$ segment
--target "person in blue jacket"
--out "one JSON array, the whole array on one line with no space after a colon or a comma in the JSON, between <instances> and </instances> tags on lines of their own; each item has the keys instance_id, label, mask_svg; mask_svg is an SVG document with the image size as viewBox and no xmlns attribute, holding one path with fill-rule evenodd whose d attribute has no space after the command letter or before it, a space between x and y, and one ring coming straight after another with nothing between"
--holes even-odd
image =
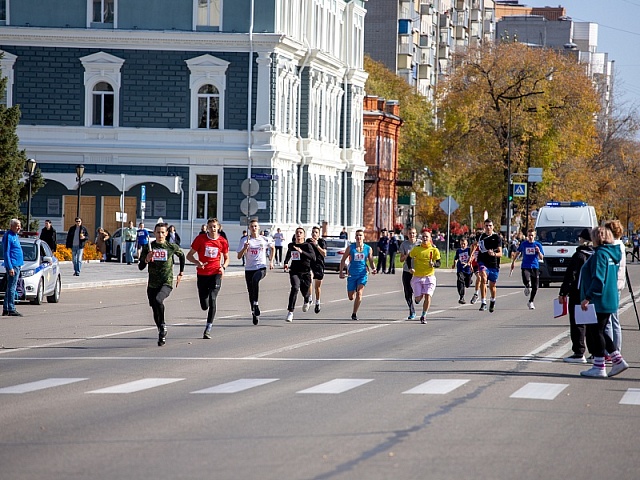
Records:
<instances>
[{"instance_id":1,"label":"person in blue jacket","mask_svg":"<svg viewBox=\"0 0 640 480\"><path fill-rule=\"evenodd\" d=\"M2 238L2 243L4 263L6 273L5 276L7 285L4 298L2 316L23 316L15 309L15 296L21 268L24 263L23 253L18 236L21 226L20 220L15 218L10 220L10 229L6 232Z\"/></svg>"},{"instance_id":2,"label":"person in blue jacket","mask_svg":"<svg viewBox=\"0 0 640 480\"><path fill-rule=\"evenodd\" d=\"M527 236L525 240L520 243L512 259L511 267L510 271L513 271L517 258L522 255L521 271L524 288L524 295L529 297L528 302L528 308L532 310L536 308L533 302L538 290L539 284L539 261L543 260L544 252L542 244L535 240L535 230L531 228L527 232Z\"/></svg>"},{"instance_id":3,"label":"person in blue jacket","mask_svg":"<svg viewBox=\"0 0 640 480\"><path fill-rule=\"evenodd\" d=\"M581 308L586 311L589 304L593 304L597 318L597 323L587 324L586 331L587 347L594 357L591 369L580 372L582 376L603 378L615 376L627 369L628 365L614 345L613 340L605 331L610 315L618 310L619 300L617 281L618 270L622 254L618 245L614 244L614 237L612 231L605 227L596 227L590 232L594 248L594 252L590 259L583 265L580 275L580 288ZM610 352L612 363L612 367L608 374L605 369L605 352Z\"/></svg>"}]
</instances>

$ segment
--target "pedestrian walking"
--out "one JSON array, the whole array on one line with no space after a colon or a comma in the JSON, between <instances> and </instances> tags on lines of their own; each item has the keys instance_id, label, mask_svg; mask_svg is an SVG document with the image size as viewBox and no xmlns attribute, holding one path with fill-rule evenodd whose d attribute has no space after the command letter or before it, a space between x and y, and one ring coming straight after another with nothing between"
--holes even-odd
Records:
<instances>
[{"instance_id":1,"label":"pedestrian walking","mask_svg":"<svg viewBox=\"0 0 640 480\"><path fill-rule=\"evenodd\" d=\"M40 234L40 239L46 243L50 248L53 253L55 253L57 248L57 234L56 230L52 227L52 223L49 219L45 220L45 225Z\"/></svg>"},{"instance_id":2,"label":"pedestrian walking","mask_svg":"<svg viewBox=\"0 0 640 480\"><path fill-rule=\"evenodd\" d=\"M418 304L423 300L422 311L420 319L421 324L427 324L426 316L430 307L431 299L435 291L436 285L435 268L439 268L441 263L441 258L439 250L433 243L431 233L427 231L423 231L421 235L422 241L420 245L413 248L409 255L414 261L413 267L414 271L411 283L415 303Z\"/></svg>"},{"instance_id":3,"label":"pedestrian walking","mask_svg":"<svg viewBox=\"0 0 640 480\"><path fill-rule=\"evenodd\" d=\"M364 230L358 229L355 234L355 242L350 244L341 258L339 278L345 279L345 266L348 258L349 262L348 266L347 291L349 300L354 302L351 318L353 320L358 320L357 313L362 301L364 289L368 280L368 273L376 274L377 272L374 264L372 250L370 246L364 243Z\"/></svg>"},{"instance_id":4,"label":"pedestrian walking","mask_svg":"<svg viewBox=\"0 0 640 480\"><path fill-rule=\"evenodd\" d=\"M327 252L326 241L321 236L320 228L317 226L312 227L312 236L307 241L313 247L315 255L315 259L311 264L311 269L313 276L313 287L315 299L315 304L314 311L316 314L320 313L321 307L321 288L324 277L325 264L324 262Z\"/></svg>"},{"instance_id":5,"label":"pedestrian walking","mask_svg":"<svg viewBox=\"0 0 640 480\"><path fill-rule=\"evenodd\" d=\"M312 304L311 287L311 264L316 261L315 251L312 245L305 241L305 231L302 227L298 227L295 231L295 241L288 244L288 248L284 260L284 265L289 265L288 269L291 287L288 301L286 321L293 322L296 301L299 292L303 294L304 302L302 308L302 312L307 312Z\"/></svg>"},{"instance_id":6,"label":"pedestrian walking","mask_svg":"<svg viewBox=\"0 0 640 480\"><path fill-rule=\"evenodd\" d=\"M617 285L618 277L618 270L622 254L619 246L614 244L614 237L612 231L605 227L596 227L590 232L594 248L593 256L582 266L580 278L580 294L582 310L587 310L588 304L593 304L596 313L597 323L586 325L586 333L587 347L594 357L592 367L587 370L580 372L581 376L602 378L615 376L627 369L628 365L614 345L613 340L605 330L611 314L617 311L619 307L619 297ZM607 373L605 369L605 352L611 353L612 369Z\"/></svg>"},{"instance_id":7,"label":"pedestrian walking","mask_svg":"<svg viewBox=\"0 0 640 480\"><path fill-rule=\"evenodd\" d=\"M493 220L487 219L484 222L484 231L480 236L472 252L472 256L477 249L478 255L477 259L480 282L480 288L481 302L480 311L487 311L486 293L488 289L491 296L489 306L489 311L493 312L495 308L497 293L497 282L499 275L500 259L502 255L502 241L500 236L494 232Z\"/></svg>"},{"instance_id":8,"label":"pedestrian walking","mask_svg":"<svg viewBox=\"0 0 640 480\"><path fill-rule=\"evenodd\" d=\"M413 260L409 255L410 251L421 243L421 240L417 238L417 232L415 228L410 228L407 233L407 238L401 244L399 249L400 255L400 260L403 264L402 281L405 300L409 308L409 315L406 319L411 320L415 319L415 310L413 292L411 285L411 280L413 277Z\"/></svg>"},{"instance_id":9,"label":"pedestrian walking","mask_svg":"<svg viewBox=\"0 0 640 480\"><path fill-rule=\"evenodd\" d=\"M148 264L148 274L147 297L153 312L153 318L158 330L158 346L164 346L166 342L167 330L165 319L165 307L164 302L172 292L173 286L173 274L174 256L178 256L180 266L175 286L177 288L182 278L185 265L185 256L180 247L167 241L168 224L164 223L157 223L154 229L155 240L142 246L138 267L142 271Z\"/></svg>"},{"instance_id":10,"label":"pedestrian walking","mask_svg":"<svg viewBox=\"0 0 640 480\"><path fill-rule=\"evenodd\" d=\"M275 263L278 267L282 264L283 244L284 240L284 236L278 227L276 232L273 236L275 247Z\"/></svg>"},{"instance_id":11,"label":"pedestrian walking","mask_svg":"<svg viewBox=\"0 0 640 480\"><path fill-rule=\"evenodd\" d=\"M568 311L570 326L570 333L573 354L563 359L566 363L587 363L585 356L586 347L585 342L585 338L586 328L585 324L576 324L575 317L575 306L580 305L580 299L579 280L581 268L592 255L593 251L590 240L590 230L586 228L579 233L579 244L568 265L564 277L563 282L560 288L558 301L563 304L568 301Z\"/></svg>"},{"instance_id":12,"label":"pedestrian walking","mask_svg":"<svg viewBox=\"0 0 640 480\"><path fill-rule=\"evenodd\" d=\"M526 239L520 242L515 252L512 256L512 261L510 269L510 276L514 269L516 260L522 255L521 270L522 281L524 286L524 295L528 297L527 307L532 310L535 309L534 301L539 285L539 261L543 260L544 256L544 250L542 244L535 240L535 230L532 228L527 231Z\"/></svg>"},{"instance_id":13,"label":"pedestrian walking","mask_svg":"<svg viewBox=\"0 0 640 480\"><path fill-rule=\"evenodd\" d=\"M267 266L271 271L274 267L274 256L275 252L273 239L259 234L260 228L258 221L254 218L249 225L249 235L242 239L237 250L237 259L245 257L245 278L252 314L252 320L254 325L258 325L260 316L259 301L259 283L266 275ZM267 251L269 251L269 257L267 257Z\"/></svg>"},{"instance_id":14,"label":"pedestrian walking","mask_svg":"<svg viewBox=\"0 0 640 480\"><path fill-rule=\"evenodd\" d=\"M614 238L614 244L620 248L621 252L621 257L618 270L617 280L618 298L620 299L621 293L625 286L626 282L626 249L624 244L621 239L623 232L622 226L620 220L613 220L605 223L605 227L611 230ZM622 333L618 309L611 315L606 327L606 331L612 339L616 350L621 351Z\"/></svg>"},{"instance_id":15,"label":"pedestrian walking","mask_svg":"<svg viewBox=\"0 0 640 480\"><path fill-rule=\"evenodd\" d=\"M87 240L89 236L86 228L82 224L82 218L76 217L74 225L70 227L67 233L66 243L66 247L72 250L72 262L74 270L74 276L80 276L83 257L83 251Z\"/></svg>"},{"instance_id":16,"label":"pedestrian walking","mask_svg":"<svg viewBox=\"0 0 640 480\"><path fill-rule=\"evenodd\" d=\"M124 238L125 252L125 260L128 266L129 265L133 264L136 247L137 230L135 227L134 221L128 221L128 227L125 227L121 238Z\"/></svg>"},{"instance_id":17,"label":"pedestrian walking","mask_svg":"<svg viewBox=\"0 0 640 480\"><path fill-rule=\"evenodd\" d=\"M217 308L217 297L220 290L225 270L229 263L229 246L227 240L220 236L219 231L220 222L215 217L207 221L208 231L207 235L197 235L193 241L190 249L185 258L196 265L197 281L197 288L201 309L208 312L203 338L211 339L211 331Z\"/></svg>"},{"instance_id":18,"label":"pedestrian walking","mask_svg":"<svg viewBox=\"0 0 640 480\"><path fill-rule=\"evenodd\" d=\"M5 233L2 238L2 248L5 271L5 276L6 286L3 304L3 309L2 316L12 316L21 317L22 315L16 309L15 303L16 299L16 292L21 270L24 263L23 253L18 234L21 229L21 220L14 218L10 220L10 227Z\"/></svg>"},{"instance_id":19,"label":"pedestrian walking","mask_svg":"<svg viewBox=\"0 0 640 480\"><path fill-rule=\"evenodd\" d=\"M460 248L457 249L454 258L454 263L451 268L456 268L456 284L459 297L458 304L465 304L465 288L469 288L472 283L472 274L470 249L468 245L468 241L465 237L460 240Z\"/></svg>"}]
</instances>

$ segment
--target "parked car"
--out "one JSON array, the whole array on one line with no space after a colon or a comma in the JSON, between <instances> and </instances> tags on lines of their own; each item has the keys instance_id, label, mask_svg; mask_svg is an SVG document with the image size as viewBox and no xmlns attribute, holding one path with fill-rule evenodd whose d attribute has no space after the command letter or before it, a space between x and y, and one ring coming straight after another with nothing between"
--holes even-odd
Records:
<instances>
[{"instance_id":1,"label":"parked car","mask_svg":"<svg viewBox=\"0 0 640 480\"><path fill-rule=\"evenodd\" d=\"M33 304L40 305L46 296L48 303L59 303L61 288L61 278L59 262L46 243L37 238L20 238L20 244L23 251L24 261L20 276L24 282L24 286L18 298L19 301L29 301ZM6 285L3 252L0 248L1 267L0 272L0 284ZM0 297L4 297L6 288L1 288Z\"/></svg>"},{"instance_id":2,"label":"parked car","mask_svg":"<svg viewBox=\"0 0 640 480\"><path fill-rule=\"evenodd\" d=\"M107 253L108 260L113 258L117 259L122 258L122 262L126 262L124 251L121 245L122 243L122 229L118 228L111 236L111 241L110 248ZM149 240L150 242L155 240L155 236L152 230L146 229L149 234ZM135 251L134 256L137 260L137 251Z\"/></svg>"},{"instance_id":3,"label":"parked car","mask_svg":"<svg viewBox=\"0 0 640 480\"><path fill-rule=\"evenodd\" d=\"M327 254L325 258L325 270L334 270L338 272L340 267L340 263L343 255L350 243L347 239L341 239L338 237L325 237Z\"/></svg>"}]
</instances>

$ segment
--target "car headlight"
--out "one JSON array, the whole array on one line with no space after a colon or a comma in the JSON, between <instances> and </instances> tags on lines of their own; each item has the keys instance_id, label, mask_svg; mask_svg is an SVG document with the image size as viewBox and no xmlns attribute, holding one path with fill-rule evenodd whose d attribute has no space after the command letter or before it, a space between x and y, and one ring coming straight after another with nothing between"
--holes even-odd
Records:
<instances>
[{"instance_id":1,"label":"car headlight","mask_svg":"<svg viewBox=\"0 0 640 480\"><path fill-rule=\"evenodd\" d=\"M21 275L24 277L29 277L34 275L35 274L35 270L33 269L29 269L27 270L23 270L21 271Z\"/></svg>"}]
</instances>

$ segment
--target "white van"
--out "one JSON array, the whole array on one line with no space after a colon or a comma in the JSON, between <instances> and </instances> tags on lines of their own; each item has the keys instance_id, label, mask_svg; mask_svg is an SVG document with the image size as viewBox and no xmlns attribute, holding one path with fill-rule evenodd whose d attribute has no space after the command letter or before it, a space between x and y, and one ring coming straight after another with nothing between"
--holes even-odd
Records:
<instances>
[{"instance_id":1,"label":"white van","mask_svg":"<svg viewBox=\"0 0 640 480\"><path fill-rule=\"evenodd\" d=\"M592 229L598 225L595 208L583 202L555 202L548 203L539 209L536 219L535 228L538 241L544 246L544 259L540 264L540 285L547 288L551 282L562 282L570 260L579 244L578 237L581 231L585 228Z\"/></svg>"}]
</instances>

